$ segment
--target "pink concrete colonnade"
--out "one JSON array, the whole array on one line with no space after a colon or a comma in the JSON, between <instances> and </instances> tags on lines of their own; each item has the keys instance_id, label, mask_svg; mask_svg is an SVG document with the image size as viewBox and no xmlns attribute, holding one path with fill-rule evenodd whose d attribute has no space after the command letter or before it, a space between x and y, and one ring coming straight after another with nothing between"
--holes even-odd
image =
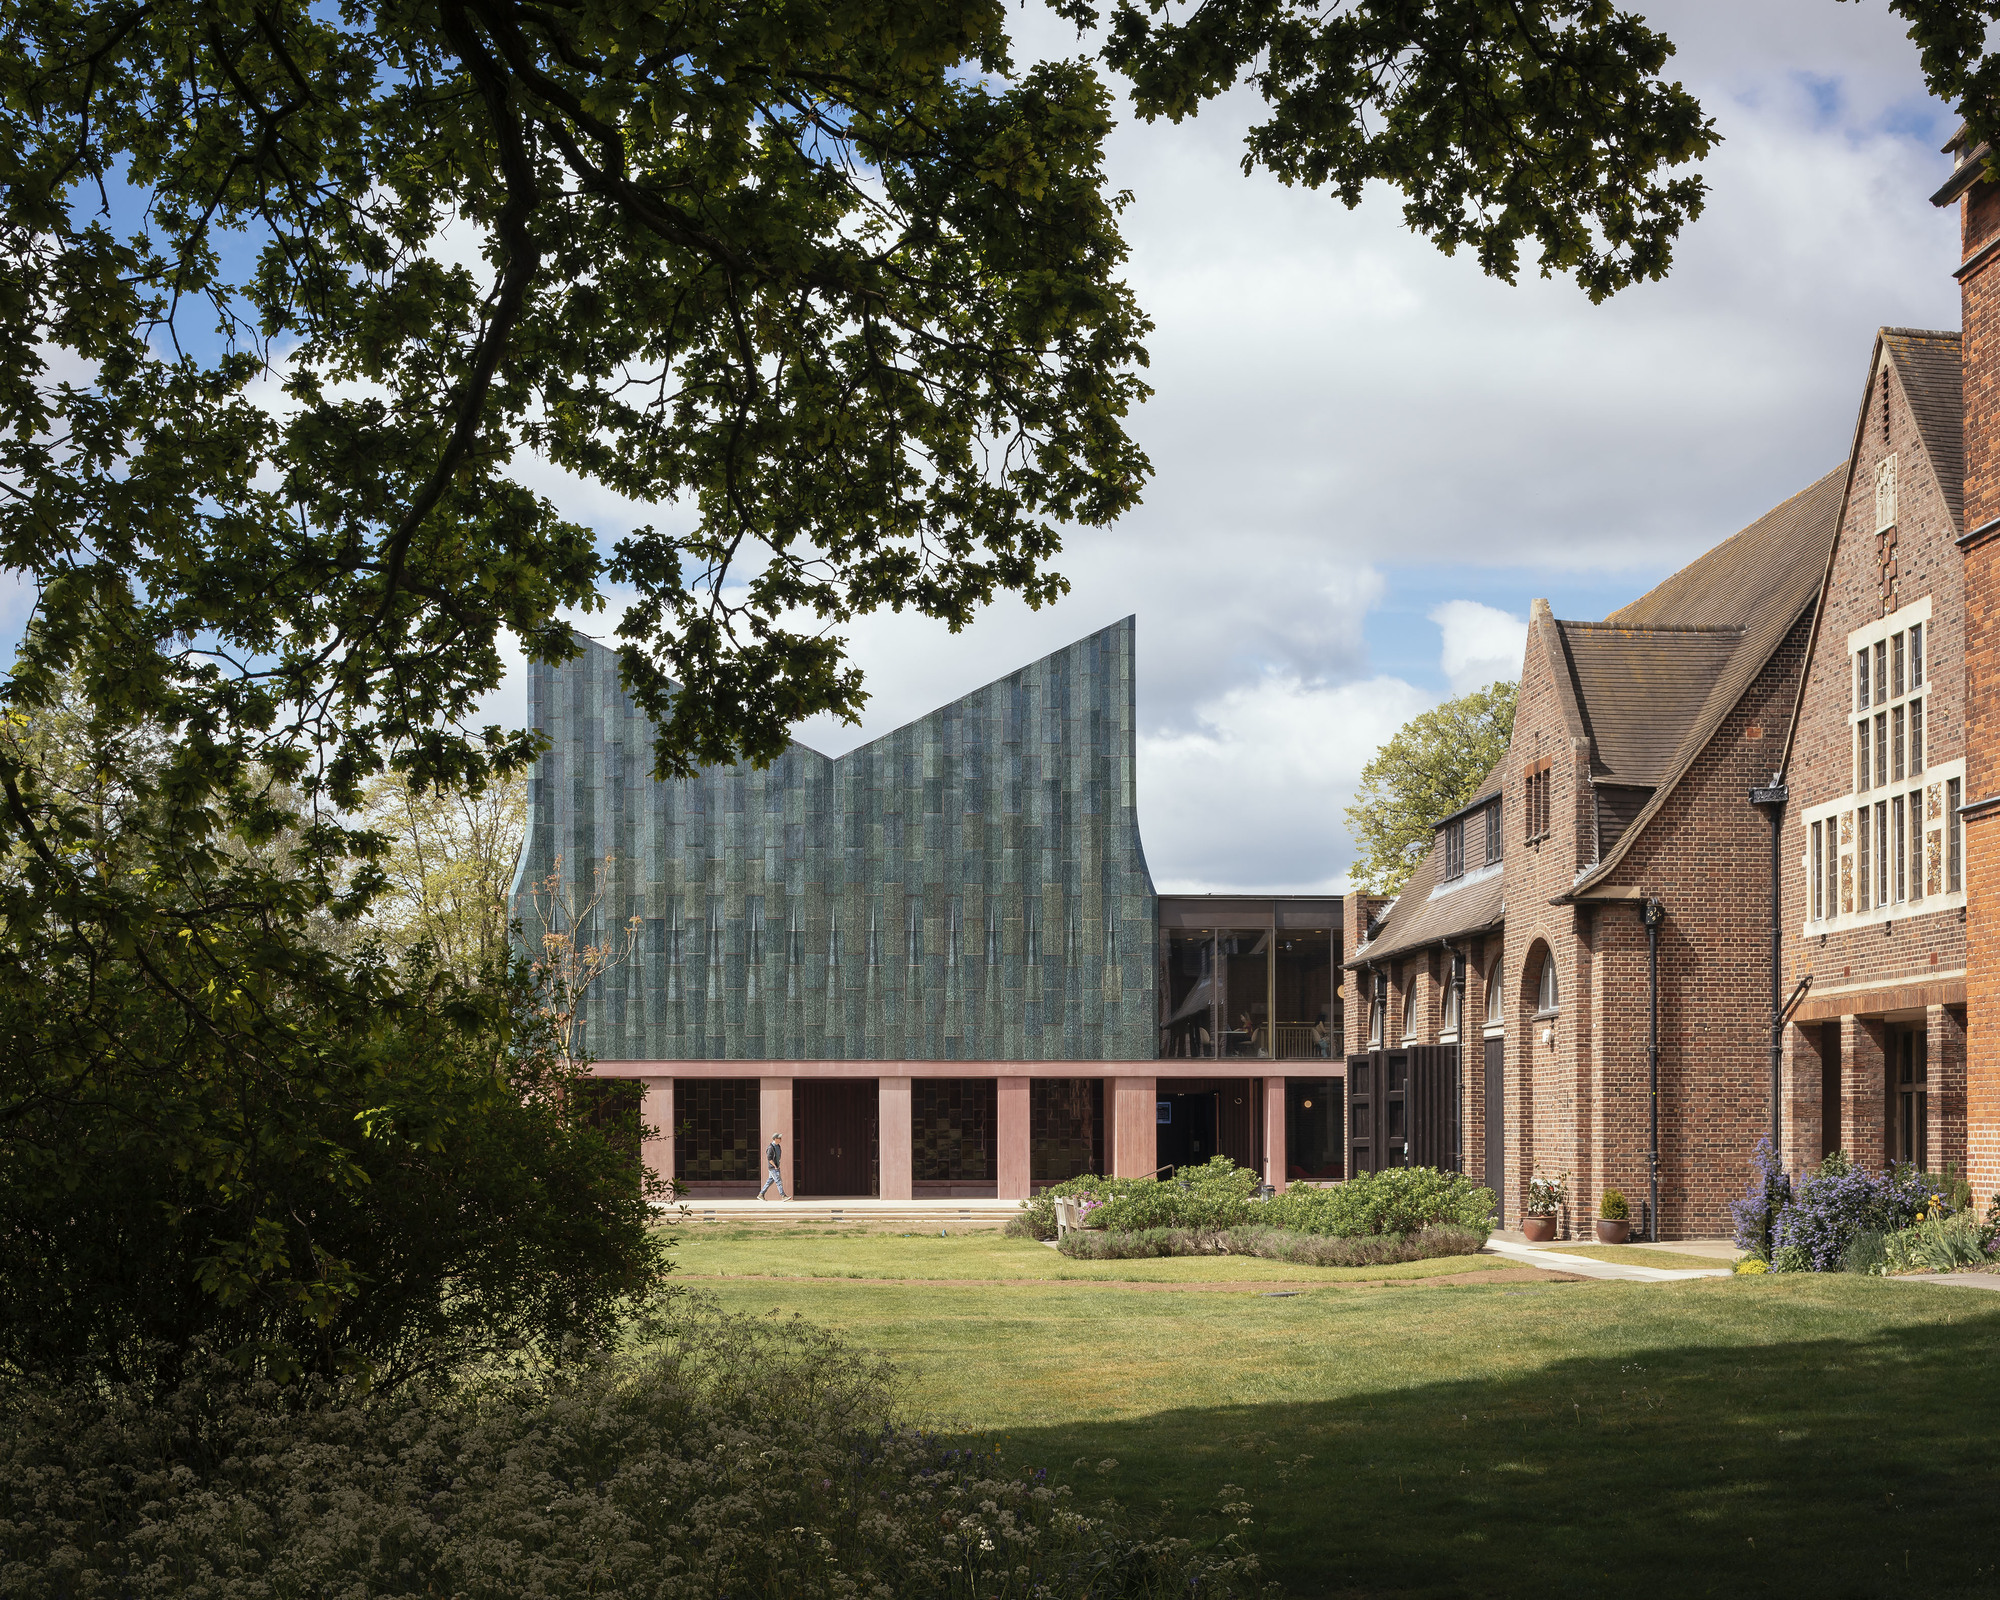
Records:
<instances>
[{"instance_id":1,"label":"pink concrete colonnade","mask_svg":"<svg viewBox=\"0 0 2000 1600\"><path fill-rule=\"evenodd\" d=\"M1141 1177L1156 1168L1157 1062L998 1063L964 1062L889 1063L885 1062L785 1063L789 1076L768 1076L751 1069L781 1064L760 1062L657 1062L613 1061L594 1064L593 1076L636 1080L643 1085L641 1121L657 1133L643 1142L642 1159L649 1170L667 1181L674 1177L674 1086L677 1079L755 1077L759 1084L760 1156L774 1134L793 1136L793 1083L800 1078L874 1078L878 1086L879 1199L913 1199L912 1086L915 1078L994 1077L997 1083L997 1195L1004 1199L1026 1199L1030 1193L1030 1079L1105 1079L1108 1164L1114 1176ZM1280 1191L1284 1188L1285 1078L1264 1077L1264 1180Z\"/></svg>"}]
</instances>

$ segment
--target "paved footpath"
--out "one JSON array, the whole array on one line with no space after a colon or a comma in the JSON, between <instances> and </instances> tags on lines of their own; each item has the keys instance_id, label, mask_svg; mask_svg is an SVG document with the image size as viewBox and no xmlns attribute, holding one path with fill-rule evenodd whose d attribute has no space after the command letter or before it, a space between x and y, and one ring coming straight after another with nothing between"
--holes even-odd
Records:
<instances>
[{"instance_id":1,"label":"paved footpath","mask_svg":"<svg viewBox=\"0 0 2000 1600\"><path fill-rule=\"evenodd\" d=\"M1932 1274L1916 1273L1896 1276L1891 1281L1906 1283L1936 1284L1994 1291L2000 1291L2000 1273L1986 1272L1960 1272L1958 1273Z\"/></svg>"},{"instance_id":2,"label":"paved footpath","mask_svg":"<svg viewBox=\"0 0 2000 1600\"><path fill-rule=\"evenodd\" d=\"M1537 1248L1495 1235L1484 1245L1484 1251L1521 1264L1598 1280L1641 1282L1672 1282L1731 1275L1728 1266L1713 1269L1672 1269L1645 1267Z\"/></svg>"}]
</instances>

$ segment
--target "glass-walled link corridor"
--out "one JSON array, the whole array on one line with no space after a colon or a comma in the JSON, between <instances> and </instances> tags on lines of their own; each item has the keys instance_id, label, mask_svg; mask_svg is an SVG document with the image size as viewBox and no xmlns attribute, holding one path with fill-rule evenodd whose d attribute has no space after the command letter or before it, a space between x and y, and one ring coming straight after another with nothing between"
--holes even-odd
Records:
<instances>
[{"instance_id":1,"label":"glass-walled link corridor","mask_svg":"<svg viewBox=\"0 0 2000 1600\"><path fill-rule=\"evenodd\" d=\"M1203 897L1161 896L1160 1059L1210 1059L1312 1061L1340 1056L1342 1045L1335 966L1337 902L1285 901L1215 903Z\"/></svg>"}]
</instances>

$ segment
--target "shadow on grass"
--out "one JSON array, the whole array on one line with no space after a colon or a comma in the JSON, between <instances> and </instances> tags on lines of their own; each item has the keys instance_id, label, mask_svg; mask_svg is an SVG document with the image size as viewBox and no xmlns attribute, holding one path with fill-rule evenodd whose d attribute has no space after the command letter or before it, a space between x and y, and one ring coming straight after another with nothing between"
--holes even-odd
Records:
<instances>
[{"instance_id":1,"label":"shadow on grass","mask_svg":"<svg viewBox=\"0 0 2000 1600\"><path fill-rule=\"evenodd\" d=\"M1009 1429L1018 1451L1054 1466L1085 1492L1103 1489L1136 1509L1168 1503L1184 1532L1216 1528L1212 1508L1224 1483L1240 1485L1255 1518L1248 1535L1288 1595L1794 1595L1814 1597L2000 1595L2000 1299L1961 1290L1884 1285L1884 1294L1965 1296L1951 1322L1901 1327L1863 1338L1672 1346L1544 1360L1520 1376L1389 1388L1333 1401L1170 1410L1138 1421Z\"/></svg>"}]
</instances>

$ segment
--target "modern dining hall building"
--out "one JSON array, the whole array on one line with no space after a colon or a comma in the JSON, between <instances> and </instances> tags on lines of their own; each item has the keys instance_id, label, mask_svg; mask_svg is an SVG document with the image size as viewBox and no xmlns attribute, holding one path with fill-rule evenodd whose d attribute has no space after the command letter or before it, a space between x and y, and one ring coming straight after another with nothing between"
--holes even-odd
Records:
<instances>
[{"instance_id":1,"label":"modern dining hall building","mask_svg":"<svg viewBox=\"0 0 2000 1600\"><path fill-rule=\"evenodd\" d=\"M597 1079L636 1086L648 1164L700 1198L754 1195L769 1139L783 1134L792 1193L889 1199L1015 1197L1083 1172L1142 1175L1227 1154L1277 1187L1344 1175L1341 897L1157 894L1138 835L1133 618L1126 618L837 758L794 743L770 768L716 767L673 782L651 777L654 729L620 688L615 654L588 639L570 662L530 668L531 719L552 741L531 779L529 836L515 887L515 916L535 929L534 887L556 872L597 904L586 939L636 927L629 954L588 989L579 1025Z\"/></svg>"}]
</instances>

